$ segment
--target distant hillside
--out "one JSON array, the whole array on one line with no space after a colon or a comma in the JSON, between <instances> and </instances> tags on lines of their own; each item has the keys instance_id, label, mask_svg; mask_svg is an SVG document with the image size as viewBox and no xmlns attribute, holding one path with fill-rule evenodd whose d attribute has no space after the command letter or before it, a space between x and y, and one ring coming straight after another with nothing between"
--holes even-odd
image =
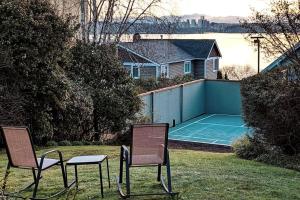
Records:
<instances>
[{"instance_id":1,"label":"distant hillside","mask_svg":"<svg viewBox=\"0 0 300 200\"><path fill-rule=\"evenodd\" d=\"M182 18L183 20L188 19L198 19L202 16L205 16L206 19L212 22L221 23L239 23L240 20L245 18L237 16L224 16L226 17L221 16L217 17L219 16L212 16L197 14L193 14L191 15L183 15Z\"/></svg>"}]
</instances>

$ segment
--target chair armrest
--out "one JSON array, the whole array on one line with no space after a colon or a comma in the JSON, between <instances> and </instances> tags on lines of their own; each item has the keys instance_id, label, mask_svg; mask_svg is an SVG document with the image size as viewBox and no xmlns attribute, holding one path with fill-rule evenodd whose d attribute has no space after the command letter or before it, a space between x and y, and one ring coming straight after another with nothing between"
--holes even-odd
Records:
<instances>
[{"instance_id":1,"label":"chair armrest","mask_svg":"<svg viewBox=\"0 0 300 200\"><path fill-rule=\"evenodd\" d=\"M38 165L42 166L45 158L49 155L47 154L57 153L59 155L59 159L61 163L63 163L63 159L61 151L57 150L51 150L47 152L43 154L42 154L40 162L40 164Z\"/></svg>"},{"instance_id":2,"label":"chair armrest","mask_svg":"<svg viewBox=\"0 0 300 200\"><path fill-rule=\"evenodd\" d=\"M128 160L129 156L129 152L128 148L124 145L121 146L121 152L124 154L122 155L124 159Z\"/></svg>"}]
</instances>

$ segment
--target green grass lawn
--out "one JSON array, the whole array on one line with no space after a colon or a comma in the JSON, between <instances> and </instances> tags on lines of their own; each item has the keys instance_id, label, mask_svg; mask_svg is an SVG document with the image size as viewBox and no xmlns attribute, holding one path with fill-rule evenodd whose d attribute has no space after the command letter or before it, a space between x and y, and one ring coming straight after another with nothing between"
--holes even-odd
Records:
<instances>
[{"instance_id":1,"label":"green grass lawn","mask_svg":"<svg viewBox=\"0 0 300 200\"><path fill-rule=\"evenodd\" d=\"M231 154L212 153L196 151L182 150L175 150L171 149L171 165L174 191L180 192L179 199L186 199L190 200L207 199L227 200L238 199L279 199L290 200L300 199L300 173L295 171L266 165L252 161L238 159L235 155ZM116 176L118 172L119 159L119 147L111 146L75 146L71 147L59 147L55 148L62 151L65 159L80 155L84 155L105 154L109 155L112 186L109 190L106 176L105 168L103 165L104 183L104 191L105 199L120 199L116 190ZM79 174L79 192L73 189L59 199L80 199L84 200L89 199L101 199L100 194L98 166L81 166L78 168ZM132 180L132 191L153 192L160 192L159 184L156 181L156 168L134 168L131 170ZM43 177L40 186L39 195L49 194L60 187L62 182L61 174L57 166L53 169L47 170ZM8 187L10 191L24 183L29 183L32 179L30 172L25 170L13 169L10 175ZM3 176L7 161L6 152L0 151L0 175ZM137 197L133 199L167 199L164 197L149 197L145 198ZM38 156L49 149L42 149L37 152ZM26 196L31 193L25 193Z\"/></svg>"}]
</instances>

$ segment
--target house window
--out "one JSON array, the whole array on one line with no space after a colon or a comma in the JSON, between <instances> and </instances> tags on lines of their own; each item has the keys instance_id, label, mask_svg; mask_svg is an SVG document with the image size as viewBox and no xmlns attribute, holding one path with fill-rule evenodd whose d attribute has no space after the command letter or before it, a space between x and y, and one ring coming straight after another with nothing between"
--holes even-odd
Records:
<instances>
[{"instance_id":1,"label":"house window","mask_svg":"<svg viewBox=\"0 0 300 200\"><path fill-rule=\"evenodd\" d=\"M219 59L217 58L215 59L213 59L213 71L215 72L219 70Z\"/></svg>"},{"instance_id":2,"label":"house window","mask_svg":"<svg viewBox=\"0 0 300 200\"><path fill-rule=\"evenodd\" d=\"M161 77L165 78L169 78L169 66L167 65L161 65Z\"/></svg>"},{"instance_id":3,"label":"house window","mask_svg":"<svg viewBox=\"0 0 300 200\"><path fill-rule=\"evenodd\" d=\"M139 79L140 77L140 67L138 66L132 66L132 77L135 79Z\"/></svg>"},{"instance_id":4,"label":"house window","mask_svg":"<svg viewBox=\"0 0 300 200\"><path fill-rule=\"evenodd\" d=\"M184 73L186 74L191 73L191 61L185 61L184 64Z\"/></svg>"},{"instance_id":5,"label":"house window","mask_svg":"<svg viewBox=\"0 0 300 200\"><path fill-rule=\"evenodd\" d=\"M126 71L129 76L132 76L131 67L131 65L124 65L124 67Z\"/></svg>"}]
</instances>

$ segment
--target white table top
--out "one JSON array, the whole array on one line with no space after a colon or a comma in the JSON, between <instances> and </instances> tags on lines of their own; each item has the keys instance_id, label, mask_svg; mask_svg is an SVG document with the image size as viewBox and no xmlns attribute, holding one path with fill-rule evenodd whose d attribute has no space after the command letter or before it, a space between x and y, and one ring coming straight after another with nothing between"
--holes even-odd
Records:
<instances>
[{"instance_id":1,"label":"white table top","mask_svg":"<svg viewBox=\"0 0 300 200\"><path fill-rule=\"evenodd\" d=\"M92 164L101 163L105 158L106 160L107 155L89 155L85 156L78 156L74 157L67 161L68 166L69 165L86 164Z\"/></svg>"}]
</instances>

